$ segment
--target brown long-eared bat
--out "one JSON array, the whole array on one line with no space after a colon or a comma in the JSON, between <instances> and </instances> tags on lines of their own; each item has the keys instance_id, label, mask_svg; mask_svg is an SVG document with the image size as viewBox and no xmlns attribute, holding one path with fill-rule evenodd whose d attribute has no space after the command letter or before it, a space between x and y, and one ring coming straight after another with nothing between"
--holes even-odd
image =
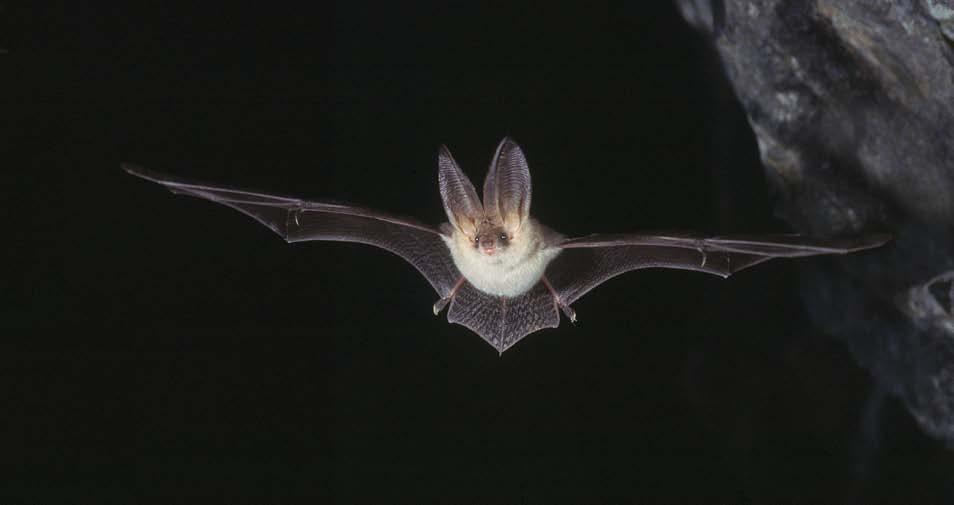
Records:
<instances>
[{"instance_id":1,"label":"brown long-eared bat","mask_svg":"<svg viewBox=\"0 0 954 505\"><path fill-rule=\"evenodd\" d=\"M577 319L571 304L595 287L617 275L641 268L665 268L691 270L727 277L736 272L773 258L847 253L881 246L890 237L880 234L848 239L815 239L793 234L707 237L692 233L590 235L569 239L530 217L531 181L527 161L520 147L507 137L498 145L484 182L482 201L445 146L440 148L438 156L440 193L449 222L436 227L370 209L273 195L187 181L124 164L126 172L165 186L174 193L190 195L226 205L254 218L289 242L316 240L357 242L376 246L402 257L422 274L441 297L433 306L435 315L448 306L447 319L471 329L501 353L532 332L559 325L561 310L572 322Z\"/></svg>"}]
</instances>

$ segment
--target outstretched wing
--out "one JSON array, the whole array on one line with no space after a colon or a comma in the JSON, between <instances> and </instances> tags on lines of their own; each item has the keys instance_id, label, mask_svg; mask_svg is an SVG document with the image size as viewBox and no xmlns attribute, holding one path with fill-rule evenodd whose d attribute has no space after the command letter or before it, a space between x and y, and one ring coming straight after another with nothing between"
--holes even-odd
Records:
<instances>
[{"instance_id":1,"label":"outstretched wing","mask_svg":"<svg viewBox=\"0 0 954 505\"><path fill-rule=\"evenodd\" d=\"M688 233L673 233L662 235L628 234L610 235L593 235L566 240L555 245L563 251L548 267L546 276L563 303L568 305L607 280L628 271L645 268L666 268L699 271L723 277L774 258L783 257L789 258L829 254L844 254L880 246L889 240L889 236L880 234L848 239L816 239L793 234L709 237Z\"/></svg>"},{"instance_id":2,"label":"outstretched wing","mask_svg":"<svg viewBox=\"0 0 954 505\"><path fill-rule=\"evenodd\" d=\"M123 168L131 174L163 185L174 193L198 197L233 208L255 219L289 242L317 240L355 242L376 246L396 254L414 266L428 281L442 298L449 296L454 285L461 276L453 262L439 230L412 220L357 207L310 201L193 182L149 171L133 165L123 164Z\"/></svg>"}]
</instances>

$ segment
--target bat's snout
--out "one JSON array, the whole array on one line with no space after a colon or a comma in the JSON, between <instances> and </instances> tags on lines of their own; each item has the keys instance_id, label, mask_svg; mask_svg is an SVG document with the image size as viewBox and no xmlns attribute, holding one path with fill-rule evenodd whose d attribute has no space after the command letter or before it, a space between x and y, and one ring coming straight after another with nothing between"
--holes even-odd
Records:
<instances>
[{"instance_id":1,"label":"bat's snout","mask_svg":"<svg viewBox=\"0 0 954 505\"><path fill-rule=\"evenodd\" d=\"M493 236L481 236L479 239L478 247L481 252L486 255L494 255L497 251L497 242Z\"/></svg>"},{"instance_id":2,"label":"bat's snout","mask_svg":"<svg viewBox=\"0 0 954 505\"><path fill-rule=\"evenodd\" d=\"M477 235L477 242L476 247L484 256L490 256L504 252L507 248L509 244L510 236L502 227L494 227L490 229L483 231Z\"/></svg>"}]
</instances>

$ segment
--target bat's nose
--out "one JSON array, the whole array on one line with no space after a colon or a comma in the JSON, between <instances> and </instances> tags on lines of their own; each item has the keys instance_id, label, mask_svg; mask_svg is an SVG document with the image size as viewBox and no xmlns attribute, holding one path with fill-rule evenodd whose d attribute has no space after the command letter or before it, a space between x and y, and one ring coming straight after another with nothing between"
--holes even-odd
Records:
<instances>
[{"instance_id":1,"label":"bat's nose","mask_svg":"<svg viewBox=\"0 0 954 505\"><path fill-rule=\"evenodd\" d=\"M496 242L494 238L490 237L481 237L479 243L481 249L485 254L490 255L494 254L496 249Z\"/></svg>"}]
</instances>

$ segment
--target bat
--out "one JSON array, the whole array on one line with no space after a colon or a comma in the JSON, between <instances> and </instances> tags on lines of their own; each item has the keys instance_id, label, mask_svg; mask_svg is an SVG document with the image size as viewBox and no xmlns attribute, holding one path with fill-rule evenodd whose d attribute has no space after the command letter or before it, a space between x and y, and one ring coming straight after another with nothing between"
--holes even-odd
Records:
<instances>
[{"instance_id":1,"label":"bat","mask_svg":"<svg viewBox=\"0 0 954 505\"><path fill-rule=\"evenodd\" d=\"M433 306L435 316L447 307L447 320L471 329L501 354L530 333L560 325L560 311L573 323L577 316L571 305L589 291L617 275L642 268L665 268L697 271L725 277L773 258L848 253L881 246L890 238L882 234L846 239L816 239L793 234L709 237L687 232L656 234L594 234L570 239L530 217L531 181L527 160L520 146L507 137L497 147L483 185L482 200L445 145L438 152L438 184L448 222L437 227L368 208L294 198L194 182L157 173L129 164L121 165L128 173L162 185L175 193L206 199L235 209L255 219L290 243L315 240L356 242L379 247L404 259L419 271L440 297Z\"/></svg>"}]
</instances>

